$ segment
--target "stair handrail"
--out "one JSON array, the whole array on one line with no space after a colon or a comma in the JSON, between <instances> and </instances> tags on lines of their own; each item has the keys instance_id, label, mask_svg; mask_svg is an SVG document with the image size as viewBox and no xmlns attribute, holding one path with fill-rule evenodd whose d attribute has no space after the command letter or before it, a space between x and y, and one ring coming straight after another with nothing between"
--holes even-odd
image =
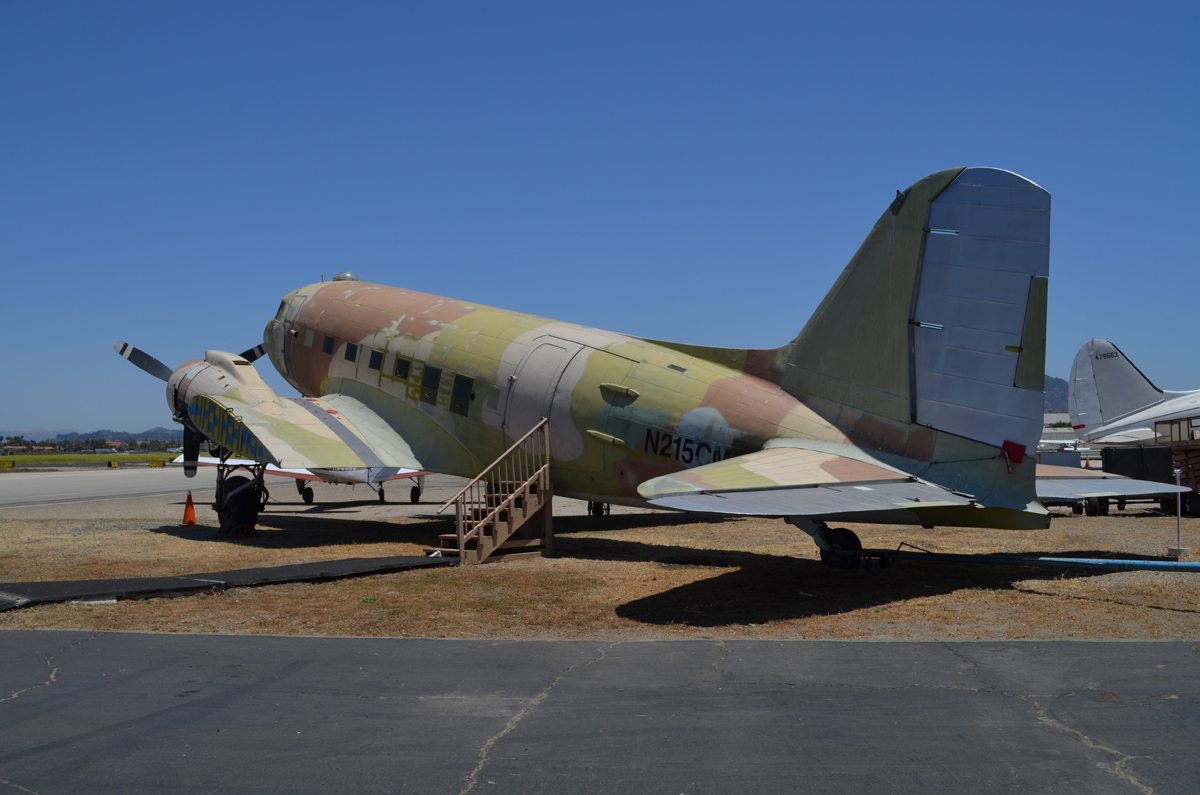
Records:
<instances>
[{"instance_id":1,"label":"stair handrail","mask_svg":"<svg viewBox=\"0 0 1200 795\"><path fill-rule=\"evenodd\" d=\"M543 418L524 435L510 446L506 451L499 456L485 469L438 509L436 513L441 514L444 510L457 501L474 485L502 462L515 450L538 430L548 424L548 418ZM549 464L548 459L537 472Z\"/></svg>"}]
</instances>

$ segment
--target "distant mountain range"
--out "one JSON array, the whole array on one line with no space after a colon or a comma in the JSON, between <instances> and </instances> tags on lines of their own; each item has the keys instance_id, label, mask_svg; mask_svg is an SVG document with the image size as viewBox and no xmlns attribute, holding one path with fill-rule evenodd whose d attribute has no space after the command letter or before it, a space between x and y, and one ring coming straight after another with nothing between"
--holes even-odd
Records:
<instances>
[{"instance_id":1,"label":"distant mountain range","mask_svg":"<svg viewBox=\"0 0 1200 795\"><path fill-rule=\"evenodd\" d=\"M1044 413L1059 413L1068 411L1068 383L1065 379L1056 378L1046 375L1045 382L1045 392Z\"/></svg>"},{"instance_id":2,"label":"distant mountain range","mask_svg":"<svg viewBox=\"0 0 1200 795\"><path fill-rule=\"evenodd\" d=\"M104 429L91 432L63 431L36 429L29 431L8 431L0 430L0 436L11 437L20 436L30 441L41 441L52 438L56 441L74 441L98 438L107 440L134 441L164 440L171 441L182 441L182 428L171 429L160 427L156 427L140 433L127 432Z\"/></svg>"}]
</instances>

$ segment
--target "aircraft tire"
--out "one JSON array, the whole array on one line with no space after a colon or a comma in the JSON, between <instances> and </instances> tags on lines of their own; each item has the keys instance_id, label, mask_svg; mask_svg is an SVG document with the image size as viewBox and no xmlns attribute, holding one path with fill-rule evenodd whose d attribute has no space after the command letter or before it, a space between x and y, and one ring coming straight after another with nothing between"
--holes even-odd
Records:
<instances>
[{"instance_id":1,"label":"aircraft tire","mask_svg":"<svg viewBox=\"0 0 1200 795\"><path fill-rule=\"evenodd\" d=\"M381 486L378 490L378 494L379 500L382 503L386 502L384 489Z\"/></svg>"},{"instance_id":2,"label":"aircraft tire","mask_svg":"<svg viewBox=\"0 0 1200 795\"><path fill-rule=\"evenodd\" d=\"M1099 498L1093 498L1086 498L1084 501L1085 514L1088 516L1096 516L1101 515L1101 507Z\"/></svg>"},{"instance_id":3,"label":"aircraft tire","mask_svg":"<svg viewBox=\"0 0 1200 795\"><path fill-rule=\"evenodd\" d=\"M1073 514L1078 515L1082 515L1084 511L1084 506L1083 502L1077 502L1072 504L1071 508Z\"/></svg>"},{"instance_id":4,"label":"aircraft tire","mask_svg":"<svg viewBox=\"0 0 1200 795\"><path fill-rule=\"evenodd\" d=\"M845 528L828 528L824 533L824 539L836 549L832 551L821 549L820 554L822 562L826 567L842 569L858 569L862 560L858 557L838 555L838 550L845 550L858 551L862 549L861 541L855 533Z\"/></svg>"},{"instance_id":5,"label":"aircraft tire","mask_svg":"<svg viewBox=\"0 0 1200 795\"><path fill-rule=\"evenodd\" d=\"M421 489L416 486L412 486L410 493L410 500L412 504L419 504L421 496Z\"/></svg>"},{"instance_id":6,"label":"aircraft tire","mask_svg":"<svg viewBox=\"0 0 1200 795\"><path fill-rule=\"evenodd\" d=\"M255 527L260 508L260 496L252 486L243 490L226 503L223 510L218 511L220 533L235 536L255 536ZM247 477L240 476L226 478L223 491L231 492L250 481Z\"/></svg>"},{"instance_id":7,"label":"aircraft tire","mask_svg":"<svg viewBox=\"0 0 1200 795\"><path fill-rule=\"evenodd\" d=\"M307 505L313 504L314 498L314 493L311 487L306 487L303 489L302 496L303 502Z\"/></svg>"}]
</instances>

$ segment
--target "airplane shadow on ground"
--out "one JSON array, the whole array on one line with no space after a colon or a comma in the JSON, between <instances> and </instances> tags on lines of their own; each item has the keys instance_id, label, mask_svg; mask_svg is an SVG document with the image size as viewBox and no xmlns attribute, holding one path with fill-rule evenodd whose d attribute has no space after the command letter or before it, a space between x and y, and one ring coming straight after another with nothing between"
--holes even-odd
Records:
<instances>
[{"instance_id":1,"label":"airplane shadow on ground","mask_svg":"<svg viewBox=\"0 0 1200 795\"><path fill-rule=\"evenodd\" d=\"M294 506L305 510L278 512L267 511L259 515L257 535L253 536L232 536L216 533L216 517L210 510L203 514L197 506L197 515L202 523L199 527L162 526L149 531L189 540L274 548L301 548L332 545L384 543L410 543L433 547L439 546L439 534L454 533L454 518L452 513L440 516L435 513L437 505L427 505L428 513L408 516L404 522L355 518L337 510L378 504L345 502L321 506ZM554 517L555 533L609 531L692 524L710 524L727 519L696 514L617 514L603 517L580 516Z\"/></svg>"},{"instance_id":2,"label":"airplane shadow on ground","mask_svg":"<svg viewBox=\"0 0 1200 795\"><path fill-rule=\"evenodd\" d=\"M454 532L453 519L429 518L403 523L384 521L340 518L334 519L328 515L264 514L259 517L257 534L253 536L232 536L218 533L212 518L208 524L197 527L184 527L169 525L153 528L149 532L160 533L195 542L220 543L275 549L291 549L385 543L408 543L426 546L438 546L438 534Z\"/></svg>"},{"instance_id":3,"label":"airplane shadow on ground","mask_svg":"<svg viewBox=\"0 0 1200 795\"><path fill-rule=\"evenodd\" d=\"M1016 590L1020 581L1089 577L1104 572L979 564L948 564L896 561L881 569L877 562L869 569L850 570L832 569L815 560L740 551L706 550L605 539L556 537L556 556L577 559L652 562L665 566L703 566L733 570L616 606L616 615L646 624L715 627L767 623L771 621L841 615L860 610L882 610L901 601L971 589ZM1055 554L1064 557L1099 557L1105 553L1093 550L1077 550ZM1045 552L1013 553L1042 556Z\"/></svg>"},{"instance_id":4,"label":"airplane shadow on ground","mask_svg":"<svg viewBox=\"0 0 1200 795\"><path fill-rule=\"evenodd\" d=\"M927 563L916 561L894 561L886 568L844 570L827 568L817 560L741 550L704 549L572 534L733 521L713 516L682 514L617 514L601 517L581 516L555 517L555 552L560 559L652 563L667 568L679 566L725 569L703 579L615 606L616 615L644 624L713 627L767 623L774 620L843 615L859 610L882 610L900 601L972 589L1017 590L1019 582L1096 576L1105 572L989 564ZM416 517L406 522L354 519L315 513L263 513L258 537L237 537L218 534L214 527L188 528L165 526L151 530L194 541L282 549L345 545L351 558L353 545L396 542L436 547L438 534L453 532L453 518ZM1056 551L1055 556L1093 558L1112 554L1097 550ZM1045 551L1009 553L1016 555L1045 556Z\"/></svg>"}]
</instances>

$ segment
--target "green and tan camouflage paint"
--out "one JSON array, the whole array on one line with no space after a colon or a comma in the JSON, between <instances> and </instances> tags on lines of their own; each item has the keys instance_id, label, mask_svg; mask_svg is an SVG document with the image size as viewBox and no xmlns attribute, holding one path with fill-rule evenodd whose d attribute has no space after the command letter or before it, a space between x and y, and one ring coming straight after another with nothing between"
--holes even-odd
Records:
<instances>
[{"instance_id":1,"label":"green and tan camouflage paint","mask_svg":"<svg viewBox=\"0 0 1200 795\"><path fill-rule=\"evenodd\" d=\"M647 504L637 487L649 480L761 450L770 440L812 440L870 454L865 459L973 496L984 508L939 507L920 514L921 523L968 526L1045 527L1047 517L1035 500L1032 458L1009 468L995 447L912 423L908 326L929 203L962 171L951 168L911 185L897 211L886 210L797 339L779 348L758 350L711 348L644 339L394 287L352 280L311 284L289 293L264 332L273 365L306 397L348 396L378 416L406 442L422 469L470 477L480 472L530 427L544 405L538 397L553 389L550 410L552 470L556 493L577 498L634 505ZM543 344L562 348L565 368L543 372L539 381L521 365ZM703 484L720 488L724 471L730 473L729 488L747 479L745 466L707 470ZM422 382L428 370L439 370L435 401L422 400ZM454 401L455 377L471 379L469 394ZM761 485L794 485L793 481L756 473Z\"/></svg>"}]
</instances>

